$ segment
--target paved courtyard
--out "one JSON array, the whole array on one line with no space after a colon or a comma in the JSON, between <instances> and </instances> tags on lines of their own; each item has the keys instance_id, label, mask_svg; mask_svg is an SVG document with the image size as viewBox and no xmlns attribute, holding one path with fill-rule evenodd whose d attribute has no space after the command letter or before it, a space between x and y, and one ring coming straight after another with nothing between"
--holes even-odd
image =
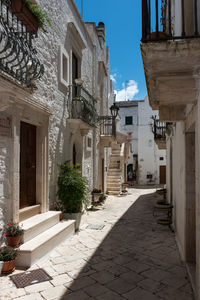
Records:
<instances>
[{"instance_id":1,"label":"paved courtyard","mask_svg":"<svg viewBox=\"0 0 200 300\"><path fill-rule=\"evenodd\" d=\"M152 214L152 209L157 196L154 189L129 189L128 195L121 197L109 196L100 210L88 212L83 218L80 232L64 242L30 269L43 268L52 276L53 280L29 286L23 289L17 289L7 276L0 277L0 299L37 300L52 300L56 299L69 300L101 299L106 300L124 299L141 300L189 300L193 299L192 293L184 265L181 263L175 241L174 235L168 228L157 224Z\"/></svg>"}]
</instances>

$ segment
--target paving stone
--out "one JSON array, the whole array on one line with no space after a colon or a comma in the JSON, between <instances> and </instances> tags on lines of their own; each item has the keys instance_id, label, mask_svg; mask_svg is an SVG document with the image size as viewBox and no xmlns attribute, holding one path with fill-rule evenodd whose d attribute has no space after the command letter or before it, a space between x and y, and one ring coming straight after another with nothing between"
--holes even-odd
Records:
<instances>
[{"instance_id":1,"label":"paving stone","mask_svg":"<svg viewBox=\"0 0 200 300\"><path fill-rule=\"evenodd\" d=\"M126 273L130 270L128 268L123 266L117 265L113 265L110 269L109 267L109 272L115 275L116 276L118 276L124 273Z\"/></svg>"},{"instance_id":2,"label":"paving stone","mask_svg":"<svg viewBox=\"0 0 200 300\"><path fill-rule=\"evenodd\" d=\"M18 300L44 300L44 298L38 293L32 293L32 294L24 296L17 298L14 299ZM4 300L2 297L1 300Z\"/></svg>"},{"instance_id":3,"label":"paving stone","mask_svg":"<svg viewBox=\"0 0 200 300\"><path fill-rule=\"evenodd\" d=\"M63 297L68 294L67 290L68 289L63 286L59 286L57 287L53 287L48 289L48 290L41 292L42 297L47 300L62 299L62 297Z\"/></svg>"},{"instance_id":4,"label":"paving stone","mask_svg":"<svg viewBox=\"0 0 200 300\"><path fill-rule=\"evenodd\" d=\"M99 282L99 283L104 284L109 282L115 279L116 278L115 275L107 271L99 271L101 272L97 272L89 276L92 278Z\"/></svg>"},{"instance_id":5,"label":"paving stone","mask_svg":"<svg viewBox=\"0 0 200 300\"><path fill-rule=\"evenodd\" d=\"M153 280L153 278L151 279L146 279L138 282L137 285L143 289L144 289L151 292L156 292L164 288L165 286L164 284Z\"/></svg>"},{"instance_id":6,"label":"paving stone","mask_svg":"<svg viewBox=\"0 0 200 300\"><path fill-rule=\"evenodd\" d=\"M115 293L115 292L110 291L102 295L96 297L95 299L100 300L120 300L125 299L125 298Z\"/></svg>"},{"instance_id":7,"label":"paving stone","mask_svg":"<svg viewBox=\"0 0 200 300\"><path fill-rule=\"evenodd\" d=\"M134 286L140 281L145 279L144 278L144 277L139 275L136 273L132 271L129 272L121 274L119 278L124 280L130 283Z\"/></svg>"},{"instance_id":8,"label":"paving stone","mask_svg":"<svg viewBox=\"0 0 200 300\"><path fill-rule=\"evenodd\" d=\"M117 279L115 280L114 280L107 284L106 285L107 288L112 290L112 291L116 292L121 295L128 292L129 291L133 289L133 284L126 281L122 279Z\"/></svg>"},{"instance_id":9,"label":"paving stone","mask_svg":"<svg viewBox=\"0 0 200 300\"><path fill-rule=\"evenodd\" d=\"M84 292L90 296L92 297L96 297L100 295L104 294L109 291L106 287L98 283L96 283L96 284L88 286L89 287L84 288Z\"/></svg>"},{"instance_id":10,"label":"paving stone","mask_svg":"<svg viewBox=\"0 0 200 300\"><path fill-rule=\"evenodd\" d=\"M35 284L25 287L25 291L28 293L35 293L46 290L47 289L52 288L52 286L47 280L46 282L42 282L42 283Z\"/></svg>"},{"instance_id":11,"label":"paving stone","mask_svg":"<svg viewBox=\"0 0 200 300\"><path fill-rule=\"evenodd\" d=\"M67 282L71 282L72 280L72 278L66 274L61 274L63 275L59 275L52 278L54 279L50 281L52 285L53 284L55 286L61 285L67 283Z\"/></svg>"},{"instance_id":12,"label":"paving stone","mask_svg":"<svg viewBox=\"0 0 200 300\"><path fill-rule=\"evenodd\" d=\"M129 263L124 266L134 271L139 274L140 273L146 270L149 270L150 268L151 267L147 265L139 262L137 261L133 261Z\"/></svg>"},{"instance_id":13,"label":"paving stone","mask_svg":"<svg viewBox=\"0 0 200 300\"><path fill-rule=\"evenodd\" d=\"M165 287L165 288L157 293L157 295L164 299L165 300L180 300L178 299L185 300L194 300L194 299L193 295L189 294L190 293L185 293L181 291L178 290L178 289L170 287Z\"/></svg>"},{"instance_id":14,"label":"paving stone","mask_svg":"<svg viewBox=\"0 0 200 300\"><path fill-rule=\"evenodd\" d=\"M92 299L91 297L87 295L84 291L76 291L78 292L73 292L69 294L68 294L61 298L63 300L83 300Z\"/></svg>"},{"instance_id":15,"label":"paving stone","mask_svg":"<svg viewBox=\"0 0 200 300\"><path fill-rule=\"evenodd\" d=\"M26 295L26 293L24 289L22 288L19 289L11 287L5 288L4 289L2 284L0 291L0 299L2 300L7 299L11 299L22 296Z\"/></svg>"},{"instance_id":16,"label":"paving stone","mask_svg":"<svg viewBox=\"0 0 200 300\"><path fill-rule=\"evenodd\" d=\"M174 287L178 289L178 288L182 287L187 284L188 280L184 277L180 277L173 274L170 275L162 279L162 283L165 283L163 284L168 285Z\"/></svg>"},{"instance_id":17,"label":"paving stone","mask_svg":"<svg viewBox=\"0 0 200 300\"><path fill-rule=\"evenodd\" d=\"M165 278L168 278L171 274L170 273L160 269L152 269L145 271L141 273L142 276L147 277L156 281L161 281Z\"/></svg>"},{"instance_id":18,"label":"paving stone","mask_svg":"<svg viewBox=\"0 0 200 300\"><path fill-rule=\"evenodd\" d=\"M74 291L82 289L88 286L92 285L96 283L97 282L88 276L86 277L84 277L76 279L70 287L71 290Z\"/></svg>"},{"instance_id":19,"label":"paving stone","mask_svg":"<svg viewBox=\"0 0 200 300\"><path fill-rule=\"evenodd\" d=\"M123 295L126 299L135 300L158 300L162 299L158 297L152 293L146 291L140 288L137 288L133 290L128 293L127 293ZM168 300L172 300L170 297ZM177 298L176 300L178 300Z\"/></svg>"}]
</instances>

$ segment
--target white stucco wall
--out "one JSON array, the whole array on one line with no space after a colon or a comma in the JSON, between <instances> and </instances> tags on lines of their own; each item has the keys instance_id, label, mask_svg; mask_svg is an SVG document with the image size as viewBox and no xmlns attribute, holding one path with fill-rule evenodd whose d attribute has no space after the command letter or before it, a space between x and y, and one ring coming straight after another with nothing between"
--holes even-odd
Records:
<instances>
[{"instance_id":1,"label":"white stucco wall","mask_svg":"<svg viewBox=\"0 0 200 300\"><path fill-rule=\"evenodd\" d=\"M73 0L60 0L58 3L52 0L37 1L48 15L51 21L51 25L46 34L39 30L38 37L34 42L38 55L45 68L44 76L40 80L36 82L37 90L31 93L25 91L19 95L21 89L13 86L7 88L3 80L0 79L0 88L12 93L13 102L7 102L9 108L5 107L5 112L10 114L12 121L12 137L8 138L0 135L0 225L11 220L13 213L13 207L9 204L15 200L17 204L19 200L19 160L20 120L36 125L39 131L42 124L40 119L43 111L46 119L46 110L50 112L49 122L44 123L47 128L48 137L46 137L47 147L45 154L49 156L49 190L45 192L49 194L50 201L54 201L56 197L57 185L58 165L66 160L72 160L73 144L75 143L77 151L77 160L82 163L82 174L87 177L91 189L93 188L96 172L98 169L98 158L94 167L94 157L99 157L99 152L94 152L99 142L98 135L98 130L91 130L88 134L92 139L92 148L90 152L86 148L86 137L83 137L79 131L75 132L71 132L67 119L69 116L68 106L70 97L68 88L63 85L60 81L60 44L64 47L69 56L69 83L72 83L71 72L72 74L72 50L77 56L80 63L79 76L84 79L84 87L95 97L99 96L99 79L104 83L102 103L103 101L103 109L106 113L108 102L112 96L112 85L110 85L110 63L109 52L105 42L102 46L99 45L95 24L93 24L93 39L89 34L85 25L82 20ZM99 71L99 61L103 61L105 65L105 74L101 80L102 75ZM30 113L26 115L26 108L32 109L36 115L33 119ZM69 23L74 23L75 33L70 28ZM85 49L80 50L84 43ZM13 155L17 155L14 162ZM16 150L13 154L13 146ZM94 139L95 134L97 135L97 139ZM37 109L41 112L37 114ZM15 195L11 195L11 190ZM97 105L98 112L100 107Z\"/></svg>"},{"instance_id":2,"label":"white stucco wall","mask_svg":"<svg viewBox=\"0 0 200 300\"><path fill-rule=\"evenodd\" d=\"M157 115L158 117L158 111L153 111L149 104L148 97L146 97L144 102L138 102L138 117L139 115L138 123L138 172L139 184L146 184L151 181L147 178L147 174L153 174L152 182L158 184L159 184L159 169L161 165L166 165L166 150L159 150L154 140L154 136L152 130L152 125L153 121L150 117ZM160 156L164 158L164 160L160 160Z\"/></svg>"},{"instance_id":3,"label":"white stucco wall","mask_svg":"<svg viewBox=\"0 0 200 300\"><path fill-rule=\"evenodd\" d=\"M184 257L185 239L185 221L186 223L185 217L186 201L185 168L185 143L184 122L178 122L175 127L174 132L172 139L172 144L173 148L172 153L173 161L172 159L173 169L172 173L173 185L173 191L172 196L174 208L174 212L173 214L177 240L179 245L181 256Z\"/></svg>"}]
</instances>

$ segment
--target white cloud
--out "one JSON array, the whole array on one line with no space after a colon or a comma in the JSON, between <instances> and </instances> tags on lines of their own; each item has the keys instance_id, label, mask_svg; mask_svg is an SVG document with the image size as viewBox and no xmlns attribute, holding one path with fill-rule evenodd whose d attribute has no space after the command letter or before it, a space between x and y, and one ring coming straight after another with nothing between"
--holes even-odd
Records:
<instances>
[{"instance_id":1,"label":"white cloud","mask_svg":"<svg viewBox=\"0 0 200 300\"><path fill-rule=\"evenodd\" d=\"M135 95L139 93L138 84L137 82L133 80L129 80L128 82L122 84L122 88L123 87L121 90L115 91L116 95L116 101L120 101L133 100Z\"/></svg>"},{"instance_id":2,"label":"white cloud","mask_svg":"<svg viewBox=\"0 0 200 300\"><path fill-rule=\"evenodd\" d=\"M114 83L116 83L116 79L117 75L116 73L113 74L112 75L111 73L110 78L113 82Z\"/></svg>"}]
</instances>

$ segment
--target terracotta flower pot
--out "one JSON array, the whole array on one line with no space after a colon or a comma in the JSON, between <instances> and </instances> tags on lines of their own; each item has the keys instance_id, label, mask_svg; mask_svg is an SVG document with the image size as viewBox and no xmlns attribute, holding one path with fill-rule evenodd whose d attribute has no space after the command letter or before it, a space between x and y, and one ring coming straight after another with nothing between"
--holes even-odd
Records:
<instances>
[{"instance_id":1,"label":"terracotta flower pot","mask_svg":"<svg viewBox=\"0 0 200 300\"><path fill-rule=\"evenodd\" d=\"M19 246L21 239L21 235L19 235L17 236L11 237L7 236L6 238L6 242L7 246L9 246L15 248Z\"/></svg>"},{"instance_id":2,"label":"terracotta flower pot","mask_svg":"<svg viewBox=\"0 0 200 300\"><path fill-rule=\"evenodd\" d=\"M61 211L59 216L60 222L63 218L63 212Z\"/></svg>"},{"instance_id":3,"label":"terracotta flower pot","mask_svg":"<svg viewBox=\"0 0 200 300\"><path fill-rule=\"evenodd\" d=\"M15 260L10 260L12 261L7 261L3 263L3 266L1 272L3 274L8 274L12 273L15 269L14 263L15 265Z\"/></svg>"},{"instance_id":4,"label":"terracotta flower pot","mask_svg":"<svg viewBox=\"0 0 200 300\"><path fill-rule=\"evenodd\" d=\"M14 14L21 20L24 25L26 25L29 31L32 32L36 33L38 30L38 20L23 0L12 0L11 3L11 9Z\"/></svg>"}]
</instances>

